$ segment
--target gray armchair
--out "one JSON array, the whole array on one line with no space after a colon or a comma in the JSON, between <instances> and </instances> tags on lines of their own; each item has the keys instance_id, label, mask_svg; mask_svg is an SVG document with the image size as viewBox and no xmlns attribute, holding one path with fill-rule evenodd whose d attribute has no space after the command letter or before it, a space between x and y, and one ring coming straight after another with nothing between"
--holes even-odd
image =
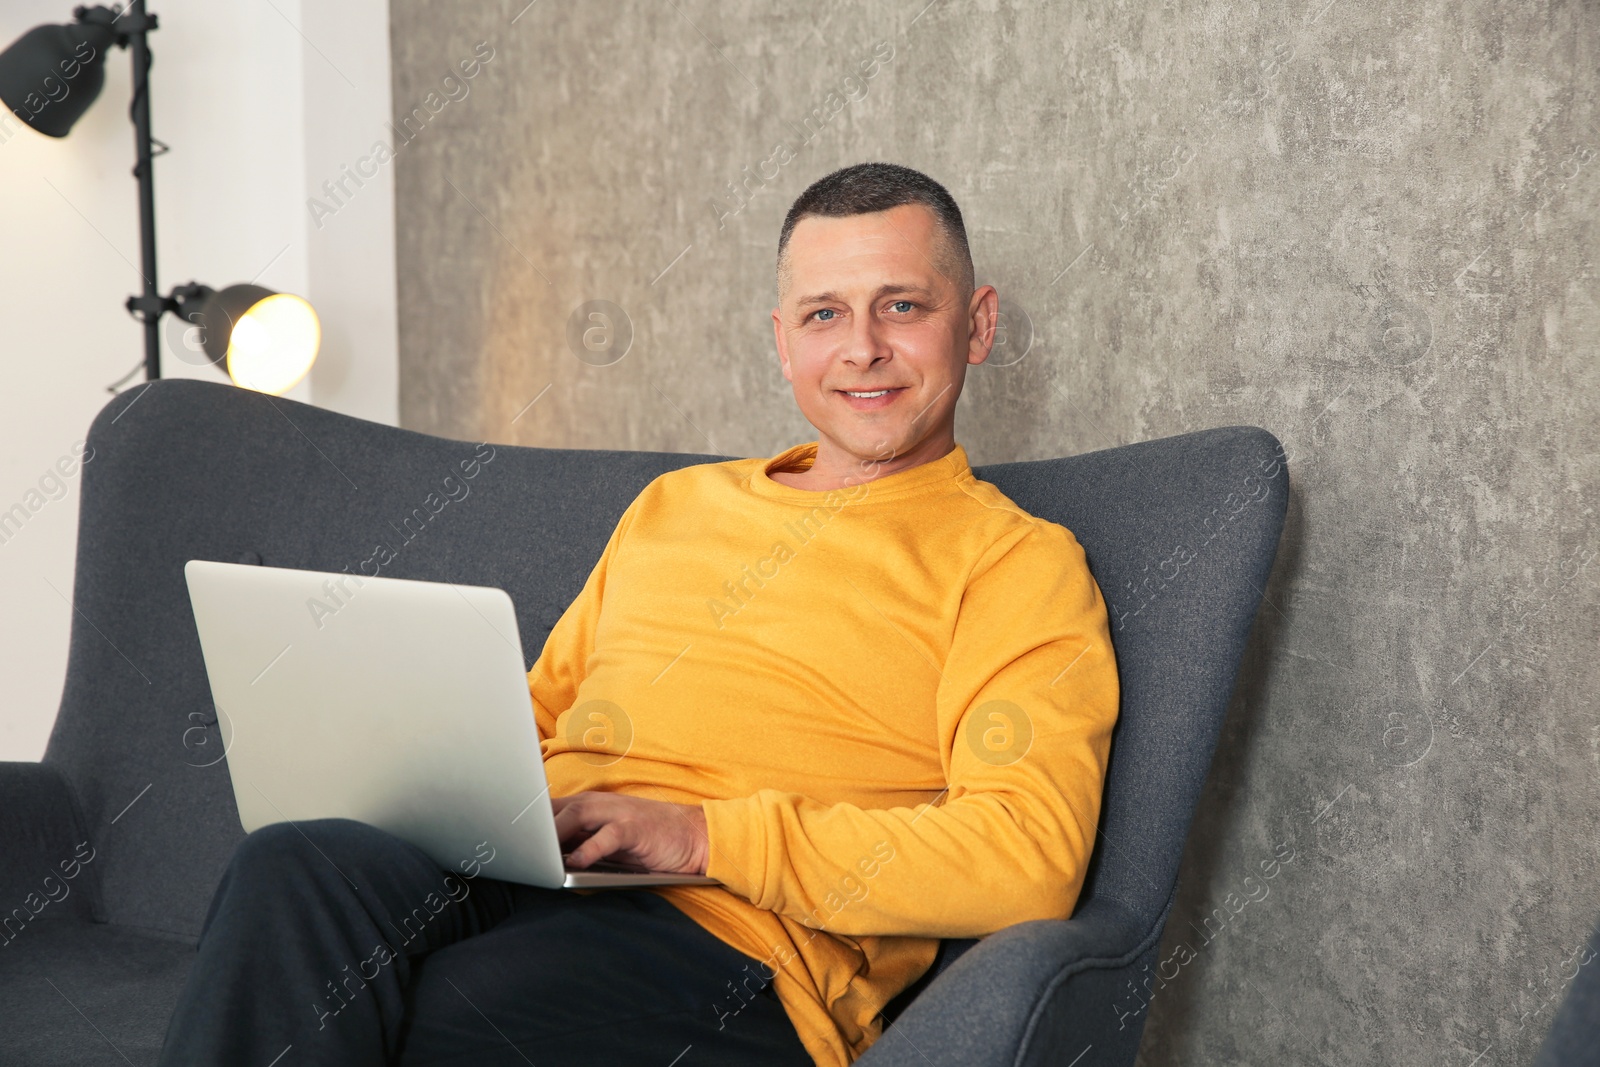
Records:
<instances>
[{"instance_id":1,"label":"gray armchair","mask_svg":"<svg viewBox=\"0 0 1600 1067\"><path fill-rule=\"evenodd\" d=\"M460 501L431 495L476 446L384 426L222 385L170 379L115 397L94 421L83 478L68 677L43 763L0 763L0 1061L9 1064L127 1065L154 1061L211 895L241 833L181 570L191 557L325 570L357 569L380 539L399 549L385 575L498 586L512 594L529 664L588 574L624 507L658 473L722 456L496 447ZM890 1028L860 1062L865 1065L1132 1064L1144 1021L1142 980L1153 970L1185 840L1281 532L1289 485L1281 448L1267 431L1236 426L1066 458L976 468L1023 508L1073 530L1109 603L1123 693L1099 837L1085 889L1072 919L1021 923L979 941L946 941L933 971L889 1006Z\"/></svg>"}]
</instances>

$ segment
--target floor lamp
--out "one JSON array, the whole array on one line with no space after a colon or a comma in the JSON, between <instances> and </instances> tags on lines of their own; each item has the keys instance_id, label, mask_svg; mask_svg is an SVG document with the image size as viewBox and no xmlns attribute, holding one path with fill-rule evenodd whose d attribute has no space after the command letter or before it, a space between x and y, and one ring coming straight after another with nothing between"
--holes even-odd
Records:
<instances>
[{"instance_id":1,"label":"floor lamp","mask_svg":"<svg viewBox=\"0 0 1600 1067\"><path fill-rule=\"evenodd\" d=\"M0 102L25 124L48 137L63 138L94 101L103 87L105 54L112 46L131 49L134 84L130 114L135 130L143 293L128 298L125 305L144 330L144 369L147 382L160 377L160 317L170 311L188 323L186 343L240 386L276 394L288 391L308 373L320 347L320 324L312 307L300 297L251 284L232 285L219 290L194 282L175 287L168 296L159 295L154 224L153 158L169 149L151 135L149 77L152 60L147 35L158 28L157 16L146 11L145 0L134 0L126 7L78 6L70 24L36 26L0 54Z\"/></svg>"}]
</instances>

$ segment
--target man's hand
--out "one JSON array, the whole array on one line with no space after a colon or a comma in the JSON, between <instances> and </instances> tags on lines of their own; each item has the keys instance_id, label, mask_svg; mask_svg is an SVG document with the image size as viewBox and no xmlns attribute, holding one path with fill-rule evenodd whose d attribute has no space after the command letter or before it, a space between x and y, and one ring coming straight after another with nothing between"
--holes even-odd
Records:
<instances>
[{"instance_id":1,"label":"man's hand","mask_svg":"<svg viewBox=\"0 0 1600 1067\"><path fill-rule=\"evenodd\" d=\"M638 866L654 871L704 875L708 864L709 838L702 806L686 805L603 791L587 791L564 797L551 798L561 848L570 850L565 859L568 867L581 870L602 859L614 863Z\"/></svg>"}]
</instances>

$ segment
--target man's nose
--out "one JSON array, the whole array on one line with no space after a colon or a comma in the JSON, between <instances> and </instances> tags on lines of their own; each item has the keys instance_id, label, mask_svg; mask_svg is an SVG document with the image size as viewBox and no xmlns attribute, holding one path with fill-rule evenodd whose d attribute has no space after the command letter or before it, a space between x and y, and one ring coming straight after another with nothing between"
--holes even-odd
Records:
<instances>
[{"instance_id":1,"label":"man's nose","mask_svg":"<svg viewBox=\"0 0 1600 1067\"><path fill-rule=\"evenodd\" d=\"M859 368L869 368L892 357L892 352L880 324L870 315L858 316L854 318L854 325L844 351L844 360Z\"/></svg>"}]
</instances>

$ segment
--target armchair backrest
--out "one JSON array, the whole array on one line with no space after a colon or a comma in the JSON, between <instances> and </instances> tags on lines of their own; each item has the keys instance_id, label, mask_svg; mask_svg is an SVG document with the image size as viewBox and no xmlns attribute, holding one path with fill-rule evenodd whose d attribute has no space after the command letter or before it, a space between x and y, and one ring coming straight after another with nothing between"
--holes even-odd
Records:
<instances>
[{"instance_id":1,"label":"armchair backrest","mask_svg":"<svg viewBox=\"0 0 1600 1067\"><path fill-rule=\"evenodd\" d=\"M167 379L113 398L90 427L91 460L83 468L68 678L44 761L61 771L81 801L109 920L193 938L240 829L181 568L191 558L357 573L499 586L512 595L529 665L587 576L623 510L646 484L667 470L728 456L482 446L406 431L219 384ZM1139 914L1157 915L1164 905L1282 522L1287 481L1275 440L1263 431L1235 427L1065 459L999 465L976 470L1027 510L1069 527L1084 546L1109 605L1123 684L1123 713L1114 740L1103 833L1085 895L1111 895Z\"/></svg>"}]
</instances>

